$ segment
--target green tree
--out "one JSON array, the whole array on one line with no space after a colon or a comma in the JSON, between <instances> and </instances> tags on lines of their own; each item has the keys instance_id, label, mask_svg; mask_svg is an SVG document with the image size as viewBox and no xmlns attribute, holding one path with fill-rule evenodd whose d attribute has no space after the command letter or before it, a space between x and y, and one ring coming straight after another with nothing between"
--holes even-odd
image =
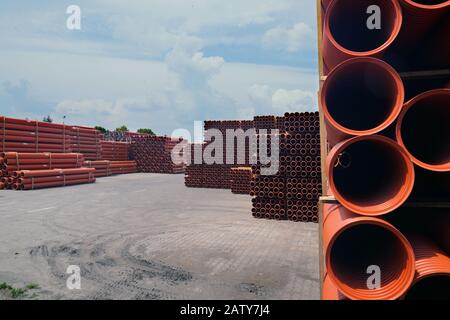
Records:
<instances>
[{"instance_id":1,"label":"green tree","mask_svg":"<svg viewBox=\"0 0 450 320\"><path fill-rule=\"evenodd\" d=\"M155 134L151 129L147 128L140 128L142 129L138 129L137 132L141 134L149 134L154 136Z\"/></svg>"},{"instance_id":2,"label":"green tree","mask_svg":"<svg viewBox=\"0 0 450 320\"><path fill-rule=\"evenodd\" d=\"M95 129L100 132L104 134L108 131L104 128L100 126L96 126Z\"/></svg>"},{"instance_id":3,"label":"green tree","mask_svg":"<svg viewBox=\"0 0 450 320\"><path fill-rule=\"evenodd\" d=\"M43 118L43 122L52 123L53 123L53 119L49 116L51 115L49 115Z\"/></svg>"},{"instance_id":4,"label":"green tree","mask_svg":"<svg viewBox=\"0 0 450 320\"><path fill-rule=\"evenodd\" d=\"M124 125L118 128L116 128L116 131L121 132L127 132L129 131L127 127L127 126Z\"/></svg>"}]
</instances>

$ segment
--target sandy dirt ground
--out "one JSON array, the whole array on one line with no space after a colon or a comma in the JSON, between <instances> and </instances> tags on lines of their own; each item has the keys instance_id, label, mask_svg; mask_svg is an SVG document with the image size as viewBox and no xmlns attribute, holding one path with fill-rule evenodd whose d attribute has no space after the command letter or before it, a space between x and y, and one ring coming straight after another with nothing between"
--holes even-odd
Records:
<instances>
[{"instance_id":1,"label":"sandy dirt ground","mask_svg":"<svg viewBox=\"0 0 450 320\"><path fill-rule=\"evenodd\" d=\"M251 197L234 195L229 190L189 189L184 186L182 175L164 175L134 174L100 179L96 184L26 192L0 191L0 281L14 288L31 287L17 297L24 299L261 299L319 299L318 225L314 224L257 220L251 216ZM66 283L69 276L66 272L69 265L79 266L81 273L81 290L69 290ZM0 288L0 299L11 298L11 290Z\"/></svg>"}]
</instances>

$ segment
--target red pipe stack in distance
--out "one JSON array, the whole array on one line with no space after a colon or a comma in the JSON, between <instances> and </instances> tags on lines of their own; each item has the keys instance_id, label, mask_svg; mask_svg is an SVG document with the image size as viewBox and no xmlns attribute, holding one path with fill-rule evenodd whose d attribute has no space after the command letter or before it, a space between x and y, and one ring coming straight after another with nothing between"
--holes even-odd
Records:
<instances>
[{"instance_id":1,"label":"red pipe stack in distance","mask_svg":"<svg viewBox=\"0 0 450 320\"><path fill-rule=\"evenodd\" d=\"M185 169L185 164L174 164L172 160L172 150L179 144L183 142L183 139L179 138L149 136L147 137L135 137L131 144L131 149L132 159L136 161L137 165L137 169L139 172L152 173L175 174L184 173Z\"/></svg>"}]
</instances>

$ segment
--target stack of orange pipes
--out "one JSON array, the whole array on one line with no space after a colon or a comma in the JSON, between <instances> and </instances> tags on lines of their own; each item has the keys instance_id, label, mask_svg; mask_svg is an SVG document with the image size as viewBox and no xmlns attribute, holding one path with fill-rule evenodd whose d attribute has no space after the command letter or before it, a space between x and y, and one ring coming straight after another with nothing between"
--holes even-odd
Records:
<instances>
[{"instance_id":1,"label":"stack of orange pipes","mask_svg":"<svg viewBox=\"0 0 450 320\"><path fill-rule=\"evenodd\" d=\"M71 138L72 132L71 127L61 124L56 124L44 122L17 119L0 116L0 152L9 152L9 151L30 153L35 152L41 152L64 153L71 152Z\"/></svg>"},{"instance_id":2,"label":"stack of orange pipes","mask_svg":"<svg viewBox=\"0 0 450 320\"><path fill-rule=\"evenodd\" d=\"M112 161L111 160L110 165L111 174L114 175L124 174L135 173L137 172L137 165L136 161Z\"/></svg>"},{"instance_id":3,"label":"stack of orange pipes","mask_svg":"<svg viewBox=\"0 0 450 320\"><path fill-rule=\"evenodd\" d=\"M222 121L218 120L209 120L204 122L205 137L209 134L212 136L215 135L215 131L220 132L224 138L222 142L223 158L220 159L221 163L210 164L202 158L199 164L195 159L195 153L203 155L206 148L216 142L212 141L208 141L201 144L191 144L191 159L190 163L186 168L185 183L186 187L203 188L232 189L233 179L232 168L251 168L249 152L250 152L249 143L246 143L243 150L244 160L242 163L238 163L238 145L234 143L233 154L234 159L230 165L226 152L228 149L226 135L228 130L241 130L245 131L254 128L254 121L250 120L226 120Z\"/></svg>"},{"instance_id":4,"label":"stack of orange pipes","mask_svg":"<svg viewBox=\"0 0 450 320\"><path fill-rule=\"evenodd\" d=\"M85 157L86 160L93 160L93 161L102 159L102 146L101 141L102 135L94 128L75 126L77 127L72 127L72 150L75 152L82 153Z\"/></svg>"},{"instance_id":5,"label":"stack of orange pipes","mask_svg":"<svg viewBox=\"0 0 450 320\"><path fill-rule=\"evenodd\" d=\"M271 176L262 176L259 164L253 167L255 176L251 184L252 188L251 195L256 197L253 201L253 215L257 218L262 218L282 220L287 219L294 221L318 223L318 207L317 203L321 192L320 153L319 114L315 113L286 113L284 117L260 117L255 120L258 130L275 128L279 130L279 149L280 153L278 174ZM259 134L258 139L269 139L267 145L271 146L271 136Z\"/></svg>"},{"instance_id":6,"label":"stack of orange pipes","mask_svg":"<svg viewBox=\"0 0 450 320\"><path fill-rule=\"evenodd\" d=\"M80 184L91 183L95 182L95 168L77 168L75 169L64 169L42 170L23 170L14 172L11 178L11 185L14 190L32 190L53 187L59 187Z\"/></svg>"},{"instance_id":7,"label":"stack of orange pipes","mask_svg":"<svg viewBox=\"0 0 450 320\"><path fill-rule=\"evenodd\" d=\"M109 160L98 160L96 161L85 161L83 164L84 167L90 168L94 168L96 169L95 174L95 178L111 176L112 174Z\"/></svg>"},{"instance_id":8,"label":"stack of orange pipes","mask_svg":"<svg viewBox=\"0 0 450 320\"><path fill-rule=\"evenodd\" d=\"M232 168L231 171L231 178L232 182L231 185L231 189L232 193L237 194L245 194L249 195L251 191L251 183L253 175L251 167L238 167L236 168Z\"/></svg>"},{"instance_id":9,"label":"stack of orange pipes","mask_svg":"<svg viewBox=\"0 0 450 320\"><path fill-rule=\"evenodd\" d=\"M126 142L106 141L101 141L102 151L101 156L102 160L121 161L125 161L129 160L129 148L130 144Z\"/></svg>"},{"instance_id":10,"label":"stack of orange pipes","mask_svg":"<svg viewBox=\"0 0 450 320\"><path fill-rule=\"evenodd\" d=\"M138 137L134 138L130 146L131 152L131 158L136 161L138 170L137 172L175 174L184 173L185 169L185 163L179 163L175 164L172 160L172 150L178 145L185 142L182 138L160 137L154 136Z\"/></svg>"},{"instance_id":11,"label":"stack of orange pipes","mask_svg":"<svg viewBox=\"0 0 450 320\"><path fill-rule=\"evenodd\" d=\"M73 168L77 168L81 167L84 161L84 158L82 154L72 153L28 153L4 152L0 154L0 158L1 176L11 176L14 171L27 170L39 170Z\"/></svg>"},{"instance_id":12,"label":"stack of orange pipes","mask_svg":"<svg viewBox=\"0 0 450 320\"><path fill-rule=\"evenodd\" d=\"M109 176L113 175L133 173L137 173L137 165L135 161L118 161L101 160L97 161L85 161L83 165L85 167L91 168L95 168L96 170L95 174L96 178Z\"/></svg>"},{"instance_id":13,"label":"stack of orange pipes","mask_svg":"<svg viewBox=\"0 0 450 320\"><path fill-rule=\"evenodd\" d=\"M52 123L11 118L0 116L0 152L43 153L41 152L60 153L69 153L74 152L83 154L87 160L97 160L101 159L101 134L94 128Z\"/></svg>"},{"instance_id":14,"label":"stack of orange pipes","mask_svg":"<svg viewBox=\"0 0 450 320\"><path fill-rule=\"evenodd\" d=\"M349 299L374 300L450 298L450 262L447 237L450 226L449 213L437 214L438 209L426 203L422 206L418 198L434 202L442 200L448 202L450 198L450 88L437 86L430 89L433 82L424 86L406 87L398 71L416 71L428 66L441 68L450 66L450 54L441 45L431 34L449 34L450 29L441 30L450 19L450 1L436 1L431 4L412 0L368 1L327 0L323 3L324 29L322 49L325 79L321 90L320 97L330 149L325 168L329 186L328 195L336 197L337 204L323 204L323 233L326 279L323 289L323 299ZM360 9L376 4L383 9L386 28L381 32L371 32L360 18L367 16ZM371 273L381 273L381 283L375 287L367 285ZM417 201L418 214L413 217L412 207L403 205L409 200ZM428 53L440 51L439 59ZM430 229L421 228L425 223Z\"/></svg>"}]
</instances>

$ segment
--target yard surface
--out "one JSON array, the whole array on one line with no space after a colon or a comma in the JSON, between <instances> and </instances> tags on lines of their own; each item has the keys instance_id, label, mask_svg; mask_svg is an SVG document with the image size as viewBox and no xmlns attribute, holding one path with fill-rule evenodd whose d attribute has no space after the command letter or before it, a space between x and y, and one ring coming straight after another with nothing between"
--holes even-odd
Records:
<instances>
[{"instance_id":1,"label":"yard surface","mask_svg":"<svg viewBox=\"0 0 450 320\"><path fill-rule=\"evenodd\" d=\"M24 192L0 191L0 282L18 288L31 287L20 298L43 299L295 299L319 299L318 225L314 224L258 220L251 217L251 200L250 196L234 195L229 190L193 189L184 187L183 175L134 174L98 179L96 184ZM65 272L70 264L81 268L81 290L68 290L66 284L69 275ZM9 298L8 290L0 290L0 298Z\"/></svg>"}]
</instances>

